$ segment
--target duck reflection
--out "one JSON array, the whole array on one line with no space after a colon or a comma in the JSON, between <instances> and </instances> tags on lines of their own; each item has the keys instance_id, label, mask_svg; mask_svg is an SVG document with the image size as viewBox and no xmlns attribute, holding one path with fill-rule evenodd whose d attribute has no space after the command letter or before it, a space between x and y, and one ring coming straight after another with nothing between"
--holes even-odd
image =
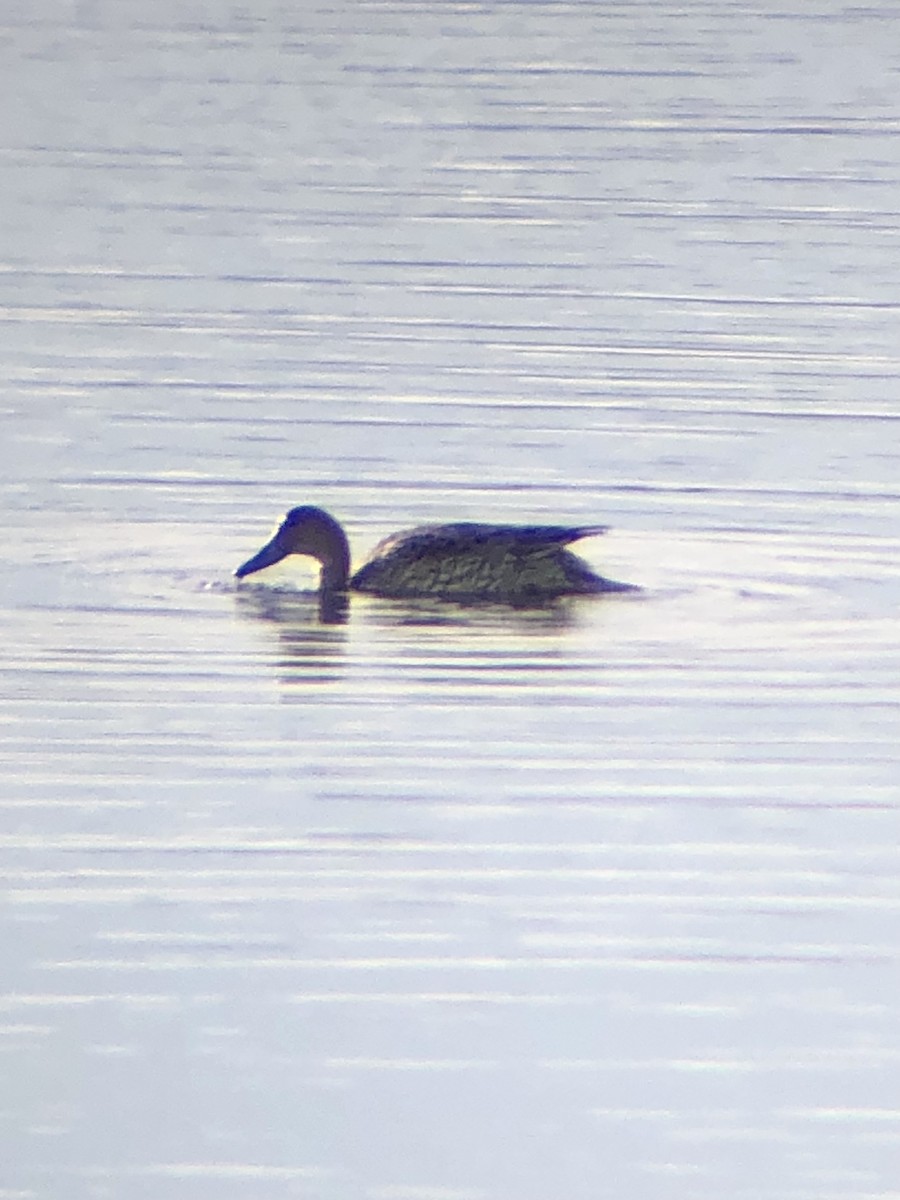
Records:
<instances>
[{"instance_id":1,"label":"duck reflection","mask_svg":"<svg viewBox=\"0 0 900 1200\"><path fill-rule=\"evenodd\" d=\"M235 592L236 609L244 618L263 623L277 638L276 668L281 682L288 685L333 683L343 678L348 660L349 608L347 596L260 587ZM418 628L433 635L442 629L451 641L455 635L465 635L464 646L480 657L487 644L506 643L510 637L532 639L562 632L580 623L578 603L559 601L539 606L517 607L495 604L463 605L424 601L387 601L371 598L355 607L353 626L384 630L385 645L397 645L389 633ZM432 636L418 646L424 652L434 645Z\"/></svg>"},{"instance_id":2,"label":"duck reflection","mask_svg":"<svg viewBox=\"0 0 900 1200\"><path fill-rule=\"evenodd\" d=\"M409 601L405 602L372 600L365 607L366 620L384 628L413 627L442 627L459 630L467 629L523 634L565 630L577 622L577 604L565 600L519 606L493 603L471 604L455 604L438 601Z\"/></svg>"},{"instance_id":3,"label":"duck reflection","mask_svg":"<svg viewBox=\"0 0 900 1200\"><path fill-rule=\"evenodd\" d=\"M276 664L281 681L286 684L316 684L333 682L341 678L347 635L348 604L346 596L259 588L238 592L235 597L238 612L245 618L263 623L276 635L278 653Z\"/></svg>"}]
</instances>

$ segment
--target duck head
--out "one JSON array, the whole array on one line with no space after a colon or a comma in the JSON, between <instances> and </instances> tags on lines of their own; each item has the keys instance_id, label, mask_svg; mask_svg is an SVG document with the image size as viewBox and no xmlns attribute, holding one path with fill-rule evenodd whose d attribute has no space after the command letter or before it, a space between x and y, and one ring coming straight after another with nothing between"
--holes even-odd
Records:
<instances>
[{"instance_id":1,"label":"duck head","mask_svg":"<svg viewBox=\"0 0 900 1200\"><path fill-rule=\"evenodd\" d=\"M339 523L325 511L313 506L300 506L289 511L271 538L254 556L237 568L234 576L239 579L274 565L293 553L315 558L322 565L320 587L324 590L340 591L346 588L349 575L349 549L346 536Z\"/></svg>"}]
</instances>

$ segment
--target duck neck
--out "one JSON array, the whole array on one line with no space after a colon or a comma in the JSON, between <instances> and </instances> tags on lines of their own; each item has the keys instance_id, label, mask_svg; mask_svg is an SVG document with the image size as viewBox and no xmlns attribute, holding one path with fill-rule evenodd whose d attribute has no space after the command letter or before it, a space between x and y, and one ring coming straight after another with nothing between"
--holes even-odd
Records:
<instances>
[{"instance_id":1,"label":"duck neck","mask_svg":"<svg viewBox=\"0 0 900 1200\"><path fill-rule=\"evenodd\" d=\"M333 521L323 532L318 556L321 564L320 588L322 592L342 592L347 589L350 571L350 554L348 542L344 531L337 522Z\"/></svg>"}]
</instances>

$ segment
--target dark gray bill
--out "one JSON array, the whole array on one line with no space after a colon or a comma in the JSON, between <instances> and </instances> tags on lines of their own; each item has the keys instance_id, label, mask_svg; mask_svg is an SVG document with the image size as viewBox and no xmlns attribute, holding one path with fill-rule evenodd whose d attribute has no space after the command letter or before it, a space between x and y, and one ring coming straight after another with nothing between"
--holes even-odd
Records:
<instances>
[{"instance_id":1,"label":"dark gray bill","mask_svg":"<svg viewBox=\"0 0 900 1200\"><path fill-rule=\"evenodd\" d=\"M234 574L239 579L273 565L286 557L286 552L279 543L277 536L260 549L256 555L237 568Z\"/></svg>"}]
</instances>

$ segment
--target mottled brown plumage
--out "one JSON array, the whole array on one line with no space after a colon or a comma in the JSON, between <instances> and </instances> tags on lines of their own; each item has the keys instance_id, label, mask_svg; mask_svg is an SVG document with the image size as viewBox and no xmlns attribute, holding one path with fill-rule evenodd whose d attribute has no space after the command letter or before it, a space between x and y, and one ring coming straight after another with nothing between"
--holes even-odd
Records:
<instances>
[{"instance_id":1,"label":"mottled brown plumage","mask_svg":"<svg viewBox=\"0 0 900 1200\"><path fill-rule=\"evenodd\" d=\"M323 592L353 590L390 598L430 598L465 602L540 603L560 596L634 590L631 585L613 582L595 574L586 563L566 548L569 543L605 532L606 527L517 526L464 523L420 527L392 535L378 544L367 562L351 577L348 541L339 523L323 510L308 505L291 510L269 542L234 573L239 579L272 565L293 553L313 556L322 564L320 587Z\"/></svg>"}]
</instances>

